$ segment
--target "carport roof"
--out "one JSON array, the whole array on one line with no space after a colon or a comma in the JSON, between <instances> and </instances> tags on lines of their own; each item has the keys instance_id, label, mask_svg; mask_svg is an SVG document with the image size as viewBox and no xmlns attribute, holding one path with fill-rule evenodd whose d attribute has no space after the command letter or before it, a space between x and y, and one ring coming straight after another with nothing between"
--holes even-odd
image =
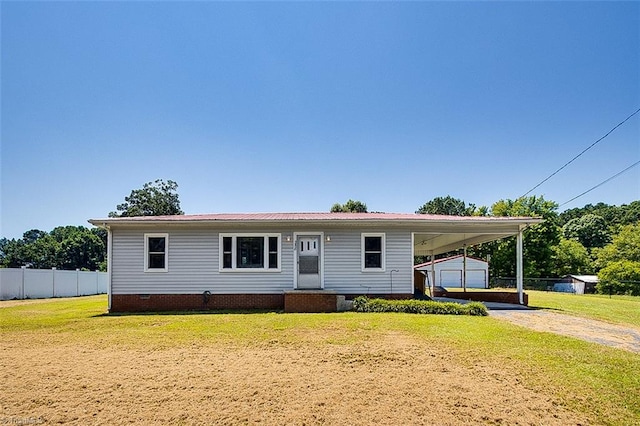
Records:
<instances>
[{"instance_id":1,"label":"carport roof","mask_svg":"<svg viewBox=\"0 0 640 426\"><path fill-rule=\"evenodd\" d=\"M159 216L122 217L88 220L92 225L107 227L164 226L181 225L185 226L197 224L204 225L250 225L255 226L285 224L311 224L326 226L342 226L378 228L407 229L414 234L414 251L415 255L439 254L459 248L465 245L469 246L514 235L527 226L540 223L543 219L530 217L489 217L430 215L402 213L337 213L318 212L314 213L230 213Z\"/></svg>"}]
</instances>

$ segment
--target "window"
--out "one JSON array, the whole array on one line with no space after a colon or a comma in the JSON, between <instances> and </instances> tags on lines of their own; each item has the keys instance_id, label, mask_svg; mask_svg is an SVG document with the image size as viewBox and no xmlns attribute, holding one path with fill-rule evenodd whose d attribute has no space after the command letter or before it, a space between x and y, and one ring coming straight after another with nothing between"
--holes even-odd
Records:
<instances>
[{"instance_id":1,"label":"window","mask_svg":"<svg viewBox=\"0 0 640 426\"><path fill-rule=\"evenodd\" d=\"M280 259L280 243L281 239L280 234L220 234L220 245L222 252L220 266L220 271L279 271Z\"/></svg>"},{"instance_id":2,"label":"window","mask_svg":"<svg viewBox=\"0 0 640 426\"><path fill-rule=\"evenodd\" d=\"M168 272L168 260L167 256L168 250L168 234L144 234L145 244L145 261L144 268L145 272Z\"/></svg>"},{"instance_id":3,"label":"window","mask_svg":"<svg viewBox=\"0 0 640 426\"><path fill-rule=\"evenodd\" d=\"M385 233L367 233L362 235L362 271L379 271L383 272L385 269Z\"/></svg>"}]
</instances>

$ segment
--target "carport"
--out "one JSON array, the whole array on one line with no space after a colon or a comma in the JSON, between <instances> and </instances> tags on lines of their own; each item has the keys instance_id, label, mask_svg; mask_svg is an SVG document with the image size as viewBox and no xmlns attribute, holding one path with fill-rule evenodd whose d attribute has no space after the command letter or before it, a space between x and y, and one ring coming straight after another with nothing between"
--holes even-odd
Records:
<instances>
[{"instance_id":1,"label":"carport","mask_svg":"<svg viewBox=\"0 0 640 426\"><path fill-rule=\"evenodd\" d=\"M516 279L519 304L524 304L523 278L523 232L527 227L542 222L542 218L524 217L463 217L443 216L441 220L434 216L432 220L420 224L420 230L413 232L413 255L429 256L433 260L436 255L464 248L465 257L467 247L508 237L516 236ZM435 283L435 273L432 267L430 283Z\"/></svg>"}]
</instances>

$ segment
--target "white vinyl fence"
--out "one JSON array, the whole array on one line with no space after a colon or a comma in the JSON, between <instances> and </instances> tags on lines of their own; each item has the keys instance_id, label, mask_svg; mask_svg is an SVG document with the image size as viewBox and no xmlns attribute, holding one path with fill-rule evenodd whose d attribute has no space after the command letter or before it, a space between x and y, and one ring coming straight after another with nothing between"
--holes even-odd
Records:
<instances>
[{"instance_id":1,"label":"white vinyl fence","mask_svg":"<svg viewBox=\"0 0 640 426\"><path fill-rule=\"evenodd\" d=\"M24 268L0 268L0 300L45 298L58 297L66 297L101 294L107 293L108 277L107 272L89 271L69 271L52 269L48 270L40 270Z\"/></svg>"}]
</instances>

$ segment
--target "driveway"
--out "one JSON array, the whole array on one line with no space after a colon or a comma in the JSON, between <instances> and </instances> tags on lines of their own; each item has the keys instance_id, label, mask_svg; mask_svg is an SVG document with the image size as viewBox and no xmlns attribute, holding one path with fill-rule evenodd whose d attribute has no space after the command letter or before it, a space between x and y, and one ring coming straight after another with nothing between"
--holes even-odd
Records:
<instances>
[{"instance_id":1,"label":"driveway","mask_svg":"<svg viewBox=\"0 0 640 426\"><path fill-rule=\"evenodd\" d=\"M580 339L634 352L640 354L640 330L596 320L577 317L546 310L529 309L525 310L493 310L489 309L490 316L541 332L550 332Z\"/></svg>"}]
</instances>

